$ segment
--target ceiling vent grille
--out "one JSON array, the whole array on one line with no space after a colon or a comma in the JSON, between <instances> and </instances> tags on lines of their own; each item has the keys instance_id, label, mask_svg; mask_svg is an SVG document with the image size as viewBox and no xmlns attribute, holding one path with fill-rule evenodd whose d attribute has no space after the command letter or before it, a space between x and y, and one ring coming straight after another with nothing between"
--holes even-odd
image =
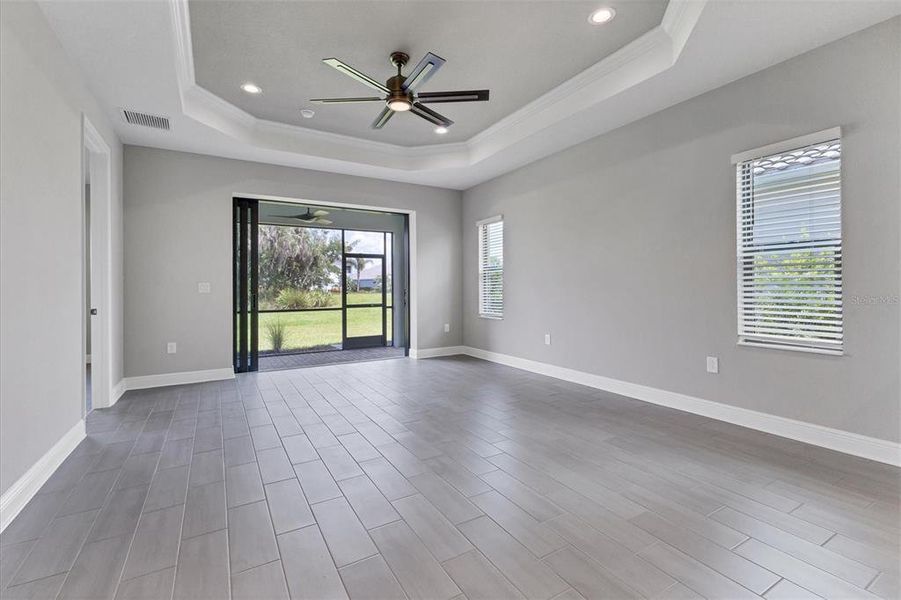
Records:
<instances>
[{"instance_id":1,"label":"ceiling vent grille","mask_svg":"<svg viewBox=\"0 0 901 600\"><path fill-rule=\"evenodd\" d=\"M123 109L122 113L126 121L130 124L170 131L170 122L168 118L161 116L144 113Z\"/></svg>"}]
</instances>

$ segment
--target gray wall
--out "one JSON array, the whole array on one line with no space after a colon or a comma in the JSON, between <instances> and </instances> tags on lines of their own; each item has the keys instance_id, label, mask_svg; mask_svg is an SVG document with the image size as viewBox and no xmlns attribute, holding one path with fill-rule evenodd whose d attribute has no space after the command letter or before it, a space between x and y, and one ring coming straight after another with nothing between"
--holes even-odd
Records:
<instances>
[{"instance_id":1,"label":"gray wall","mask_svg":"<svg viewBox=\"0 0 901 600\"><path fill-rule=\"evenodd\" d=\"M893 441L899 441L899 181L901 114L901 19L897 18L711 92L464 192L463 216L464 270L464 344ZM846 356L840 357L736 346L735 182L731 154L838 125L843 127L843 193ZM505 216L505 320L493 321L477 317L476 220L499 213ZM894 296L894 303L855 304L854 297ZM720 356L720 374L705 373L706 355ZM544 332L552 333L552 346L543 345Z\"/></svg>"},{"instance_id":2,"label":"gray wall","mask_svg":"<svg viewBox=\"0 0 901 600\"><path fill-rule=\"evenodd\" d=\"M441 189L147 148L126 146L124 160L126 295L125 363L128 377L230 367L232 338L231 316L232 196L239 194L257 194L302 199L315 202L336 202L415 210L417 227L416 252L419 349L461 344L461 287L460 192ZM210 281L212 294L196 293L198 281ZM166 354L166 342L177 342L179 351L173 355ZM451 333L444 334L443 323L451 323Z\"/></svg>"},{"instance_id":3,"label":"gray wall","mask_svg":"<svg viewBox=\"0 0 901 600\"><path fill-rule=\"evenodd\" d=\"M88 115L112 149L113 237L112 375L114 382L122 378L122 311L121 216L121 146L34 2L3 2L0 14L0 124L0 324L0 491L5 491L81 419L84 369L83 323L82 111Z\"/></svg>"}]
</instances>

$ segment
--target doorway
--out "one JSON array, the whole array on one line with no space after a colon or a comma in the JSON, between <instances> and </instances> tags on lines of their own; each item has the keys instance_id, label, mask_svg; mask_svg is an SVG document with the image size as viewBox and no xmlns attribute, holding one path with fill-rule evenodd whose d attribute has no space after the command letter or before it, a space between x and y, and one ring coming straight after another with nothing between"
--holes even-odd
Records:
<instances>
[{"instance_id":1,"label":"doorway","mask_svg":"<svg viewBox=\"0 0 901 600\"><path fill-rule=\"evenodd\" d=\"M109 407L112 402L112 391L111 308L112 304L111 281L112 200L111 167L111 151L109 146L87 118L83 118L83 176L81 184L83 201L82 210L83 254L82 261L83 283L81 368L83 373L82 400L82 414L86 415L94 409Z\"/></svg>"},{"instance_id":2,"label":"doorway","mask_svg":"<svg viewBox=\"0 0 901 600\"><path fill-rule=\"evenodd\" d=\"M235 372L277 369L406 356L409 348L409 308L406 301L409 276L408 215L361 209L348 209L242 198L234 200L234 338Z\"/></svg>"}]
</instances>

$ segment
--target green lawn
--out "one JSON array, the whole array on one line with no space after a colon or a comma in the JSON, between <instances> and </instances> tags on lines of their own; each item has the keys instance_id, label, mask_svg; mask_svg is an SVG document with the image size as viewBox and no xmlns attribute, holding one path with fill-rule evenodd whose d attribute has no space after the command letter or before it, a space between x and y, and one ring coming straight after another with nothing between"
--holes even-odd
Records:
<instances>
[{"instance_id":1,"label":"green lawn","mask_svg":"<svg viewBox=\"0 0 901 600\"><path fill-rule=\"evenodd\" d=\"M267 323L279 320L286 325L285 338L282 351L293 351L341 344L342 334L341 311L327 311L315 311L272 313L259 313L259 350L263 352L272 350L272 344L266 328ZM381 307L349 309L347 313L348 338L382 334ZM363 292L348 294L348 304L361 304L379 302L381 295ZM391 322L391 310L387 316L387 328L390 340Z\"/></svg>"}]
</instances>

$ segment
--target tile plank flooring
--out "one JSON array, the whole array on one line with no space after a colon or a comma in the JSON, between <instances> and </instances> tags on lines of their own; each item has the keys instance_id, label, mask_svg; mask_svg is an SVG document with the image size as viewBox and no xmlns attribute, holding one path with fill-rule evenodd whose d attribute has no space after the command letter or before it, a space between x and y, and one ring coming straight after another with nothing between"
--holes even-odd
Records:
<instances>
[{"instance_id":1,"label":"tile plank flooring","mask_svg":"<svg viewBox=\"0 0 901 600\"><path fill-rule=\"evenodd\" d=\"M130 392L114 407L89 414L88 436L0 537L0 597L5 598L409 599L602 598L899 598L899 469L475 359L454 357L416 361L403 359L240 375L236 380Z\"/></svg>"}]
</instances>

